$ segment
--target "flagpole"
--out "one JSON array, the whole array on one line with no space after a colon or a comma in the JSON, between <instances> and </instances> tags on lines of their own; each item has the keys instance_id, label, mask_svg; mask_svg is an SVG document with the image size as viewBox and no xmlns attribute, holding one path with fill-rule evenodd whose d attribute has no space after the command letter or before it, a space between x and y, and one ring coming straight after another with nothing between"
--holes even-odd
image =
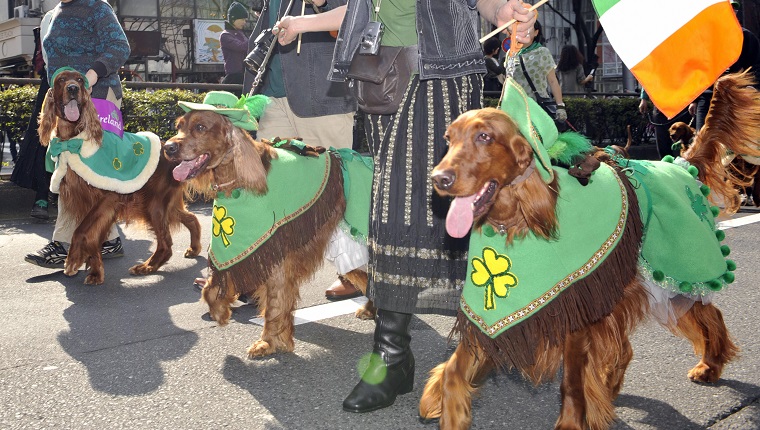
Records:
<instances>
[{"instance_id":1,"label":"flagpole","mask_svg":"<svg viewBox=\"0 0 760 430\"><path fill-rule=\"evenodd\" d=\"M481 44L492 37L502 32L517 21L514 18L496 29L479 40ZM550 0L540 0L539 2L529 8L528 11L533 11L537 8L545 3Z\"/></svg>"}]
</instances>

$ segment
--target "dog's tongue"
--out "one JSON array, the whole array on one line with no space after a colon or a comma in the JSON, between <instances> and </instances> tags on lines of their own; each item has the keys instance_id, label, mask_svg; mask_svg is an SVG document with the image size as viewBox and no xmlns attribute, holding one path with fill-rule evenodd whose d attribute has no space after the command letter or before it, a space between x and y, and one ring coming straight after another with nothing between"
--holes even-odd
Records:
<instances>
[{"instance_id":1,"label":"dog's tongue","mask_svg":"<svg viewBox=\"0 0 760 430\"><path fill-rule=\"evenodd\" d=\"M64 115L67 120L71 122L75 122L79 120L80 114L79 107L75 99L70 101L64 107Z\"/></svg>"},{"instance_id":2,"label":"dog's tongue","mask_svg":"<svg viewBox=\"0 0 760 430\"><path fill-rule=\"evenodd\" d=\"M473 214L472 203L474 202L476 195L472 195L465 197L457 197L452 202L446 218L446 229L449 235L456 238L462 238L469 232L472 226L474 217Z\"/></svg>"},{"instance_id":3,"label":"dog's tongue","mask_svg":"<svg viewBox=\"0 0 760 430\"><path fill-rule=\"evenodd\" d=\"M173 175L174 179L180 182L186 180L188 176L192 170L195 164L195 160L189 160L187 161L183 161L177 166L173 169Z\"/></svg>"}]
</instances>

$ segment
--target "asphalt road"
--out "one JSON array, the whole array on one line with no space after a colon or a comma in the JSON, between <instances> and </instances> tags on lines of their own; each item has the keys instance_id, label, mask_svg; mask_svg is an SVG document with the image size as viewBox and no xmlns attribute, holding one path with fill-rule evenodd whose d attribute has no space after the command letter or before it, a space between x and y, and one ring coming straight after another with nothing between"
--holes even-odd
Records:
<instances>
[{"instance_id":1,"label":"asphalt road","mask_svg":"<svg viewBox=\"0 0 760 430\"><path fill-rule=\"evenodd\" d=\"M334 308L326 305L322 291L333 281L334 272L328 263L302 291L300 307L314 312L317 320L297 326L295 352L249 361L245 350L260 335L261 327L249 321L257 315L253 305L236 308L231 324L222 328L210 319L191 280L206 272L207 258L183 259L182 252L190 243L186 230L175 235L173 259L157 273L146 277L129 276L128 267L150 255L151 237L136 228L124 226L126 257L106 262L106 283L101 286L83 286L84 273L69 279L59 270L48 270L25 263L22 256L45 245L52 234L53 222L37 223L27 217L33 196L24 190L0 188L0 271L5 279L0 288L0 302L4 303L0 319L0 428L5 429L388 429L432 429L417 421L417 404L429 369L449 356L454 347L446 343L453 318L428 315L415 316L412 323L413 349L417 361L415 389L390 408L366 414L350 414L341 410L341 401L358 380L357 361L371 349L373 322L356 320L350 313L329 317ZM737 267L735 284L716 299L742 352L740 358L727 367L720 383L702 386L688 381L685 374L697 361L688 344L652 322L640 326L633 339L635 357L627 373L624 389L615 403L619 417L613 429L760 429L760 341L757 334L760 277L757 268L760 261L760 222L725 230ZM559 391L557 382L534 387L514 373L491 376L474 402L472 429L550 429L559 413ZM209 242L210 204L194 204L191 209L201 217L205 244ZM736 215L758 221L758 211L753 210Z\"/></svg>"}]
</instances>

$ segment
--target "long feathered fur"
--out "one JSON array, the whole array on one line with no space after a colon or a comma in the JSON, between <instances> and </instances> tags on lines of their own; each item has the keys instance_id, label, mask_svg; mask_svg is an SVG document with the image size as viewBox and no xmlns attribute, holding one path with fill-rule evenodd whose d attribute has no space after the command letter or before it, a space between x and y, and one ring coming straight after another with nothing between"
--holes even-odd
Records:
<instances>
[{"instance_id":1,"label":"long feathered fur","mask_svg":"<svg viewBox=\"0 0 760 430\"><path fill-rule=\"evenodd\" d=\"M232 266L220 269L210 264L210 274L202 293L202 299L208 304L211 317L222 325L227 323L231 315L230 305L239 294L248 294L255 298L265 323L260 339L254 342L248 350L249 357L260 357L280 351L292 351L294 347L293 332L293 316L299 297L299 287L322 266L329 239L343 217L346 206L340 160L329 152L331 164L326 187L314 204L295 219L278 227L271 237L243 259ZM192 111L177 120L178 133L167 142L167 154L177 162L195 163L198 167L191 175L194 190L209 199L223 192L228 195L233 189L242 188L258 195L268 194L267 174L277 153L268 141L257 141L223 116L210 111ZM366 275L350 275L358 288L366 292ZM296 178L303 182L313 178Z\"/></svg>"},{"instance_id":2,"label":"long feathered fur","mask_svg":"<svg viewBox=\"0 0 760 430\"><path fill-rule=\"evenodd\" d=\"M628 337L648 311L648 294L638 270L638 254L643 233L636 194L627 178L613 165L624 187L629 203L626 225L619 244L603 263L585 278L578 281L533 316L493 339L485 335L460 311L452 335L461 334L461 341L450 359L432 370L420 401L419 412L422 420L438 420L442 430L468 428L471 422L471 400L480 380L494 368L516 368L536 384L553 377L564 363L561 387L562 406L555 428L589 428L595 430L608 429L615 417L613 401L622 388L625 371L634 354ZM483 185L496 180L500 187L494 202L475 223L476 228L488 222L496 229L506 228L508 243L531 232L550 241L556 232L556 203L561 194L556 182L546 185L535 170L524 182L513 184L514 177L521 177L529 167L525 157L530 148L508 116L494 108L464 113L447 129L450 150L432 174L438 193L456 196L470 196L483 189ZM701 360L689 373L690 380L713 383L719 378L723 368L738 352L725 327L720 311L715 306L696 303L670 330L690 340Z\"/></svg>"},{"instance_id":3,"label":"long feathered fur","mask_svg":"<svg viewBox=\"0 0 760 430\"><path fill-rule=\"evenodd\" d=\"M85 262L89 265L89 272L85 280L86 284L100 284L104 282L104 270L101 254L101 246L114 222L121 220L128 222L140 221L155 234L157 240L156 249L149 259L130 268L130 274L143 275L157 271L172 255L171 232L183 225L191 232L191 247L185 251L185 257L195 257L201 252L200 225L195 215L186 210L184 200L185 190L183 185L173 180L171 173L172 166L161 156L157 167L148 181L140 190L127 194L121 194L96 188L80 177L72 169L68 169L60 185L59 197L65 210L62 222L74 222L76 227L63 272L72 277ZM39 133L41 143L47 147L52 137L68 140L77 137L102 143L103 132L97 111L84 85L83 76L77 72L67 71L59 74L46 96L40 119ZM64 114L63 105L75 101L80 112L77 121L69 121Z\"/></svg>"},{"instance_id":4,"label":"long feathered fur","mask_svg":"<svg viewBox=\"0 0 760 430\"><path fill-rule=\"evenodd\" d=\"M727 214L735 213L740 205L739 190L751 184L753 178L742 171L723 164L727 149L738 155L760 156L760 92L755 88L756 84L749 70L741 73L725 75L715 83L711 104L704 125L697 134L692 145L683 157L699 169L699 179L710 187L712 192L709 197L714 204L724 203Z\"/></svg>"}]
</instances>

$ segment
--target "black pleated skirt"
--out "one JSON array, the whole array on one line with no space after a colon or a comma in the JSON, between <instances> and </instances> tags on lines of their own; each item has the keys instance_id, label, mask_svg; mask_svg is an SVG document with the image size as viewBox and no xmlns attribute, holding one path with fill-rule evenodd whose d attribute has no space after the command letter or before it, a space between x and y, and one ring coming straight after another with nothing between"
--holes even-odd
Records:
<instances>
[{"instance_id":1,"label":"black pleated skirt","mask_svg":"<svg viewBox=\"0 0 760 430\"><path fill-rule=\"evenodd\" d=\"M465 111L482 107L482 76L476 75L440 80L420 80L416 74L411 81L399 112L393 115L366 115L365 128L375 164L372 196L369 241L369 296L379 308L408 313L435 313L453 316L458 308L460 294L466 274L468 237L454 240L445 232L445 218L451 199L439 197L434 191L430 177L433 169L446 153L447 147L444 134L449 124Z\"/></svg>"}]
</instances>

